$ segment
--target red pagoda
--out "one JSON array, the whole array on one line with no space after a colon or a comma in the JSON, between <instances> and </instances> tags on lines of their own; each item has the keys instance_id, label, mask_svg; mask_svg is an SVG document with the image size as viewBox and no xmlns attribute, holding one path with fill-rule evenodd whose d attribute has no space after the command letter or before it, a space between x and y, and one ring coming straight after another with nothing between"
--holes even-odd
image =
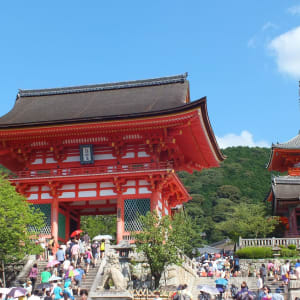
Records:
<instances>
[{"instance_id":1,"label":"red pagoda","mask_svg":"<svg viewBox=\"0 0 300 300\"><path fill-rule=\"evenodd\" d=\"M205 168L217 167L223 158L216 141L207 115L206 98L190 102L189 83L184 75L144 80L93 85L36 90L19 90L13 109L0 119L0 163L14 173L10 181L27 200L37 206L46 216L46 225L42 231L45 236L53 235L56 241L65 242L73 230L80 228L80 217L86 215L96 215L113 214L117 215L117 243L121 240L131 240L130 232L141 230L138 215L155 210L161 215L167 215L191 198L176 174L180 170L191 172Z\"/></svg>"},{"instance_id":2,"label":"red pagoda","mask_svg":"<svg viewBox=\"0 0 300 300\"><path fill-rule=\"evenodd\" d=\"M267 200L272 201L273 210L273 214L281 217L282 223L286 223L286 230L285 235L291 237L298 237L300 232L300 134L287 142L280 144L273 144L271 156L268 165L269 171L286 172L286 175L282 176L272 176L272 189Z\"/></svg>"}]
</instances>

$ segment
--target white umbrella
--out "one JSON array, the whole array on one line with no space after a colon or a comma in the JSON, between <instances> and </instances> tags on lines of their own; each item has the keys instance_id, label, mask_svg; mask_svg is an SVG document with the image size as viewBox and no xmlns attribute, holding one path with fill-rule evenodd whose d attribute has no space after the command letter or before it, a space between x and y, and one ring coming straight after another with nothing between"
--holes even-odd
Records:
<instances>
[{"instance_id":1,"label":"white umbrella","mask_svg":"<svg viewBox=\"0 0 300 300\"><path fill-rule=\"evenodd\" d=\"M63 278L53 275L49 278L48 282L49 280L49 282L53 281L57 281L62 279Z\"/></svg>"},{"instance_id":2,"label":"white umbrella","mask_svg":"<svg viewBox=\"0 0 300 300\"><path fill-rule=\"evenodd\" d=\"M104 239L105 240L109 239L107 240L113 240L113 237L110 235L98 235L94 237L93 240L95 241L99 241Z\"/></svg>"},{"instance_id":3,"label":"white umbrella","mask_svg":"<svg viewBox=\"0 0 300 300\"><path fill-rule=\"evenodd\" d=\"M220 293L218 289L216 287L207 285L199 285L198 284L197 289L199 289L199 291L209 294L214 295L216 295Z\"/></svg>"},{"instance_id":4,"label":"white umbrella","mask_svg":"<svg viewBox=\"0 0 300 300\"><path fill-rule=\"evenodd\" d=\"M5 295L9 293L10 289L11 288L0 288L0 294L4 294Z\"/></svg>"}]
</instances>

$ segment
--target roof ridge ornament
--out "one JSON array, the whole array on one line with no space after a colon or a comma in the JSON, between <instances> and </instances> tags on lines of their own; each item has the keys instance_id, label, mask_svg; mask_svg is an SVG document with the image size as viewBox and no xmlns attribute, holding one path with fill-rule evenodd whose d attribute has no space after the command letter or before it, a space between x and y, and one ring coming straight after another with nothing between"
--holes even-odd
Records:
<instances>
[{"instance_id":1,"label":"roof ridge ornament","mask_svg":"<svg viewBox=\"0 0 300 300\"><path fill-rule=\"evenodd\" d=\"M75 86L59 88L42 89L32 90L25 90L19 89L18 96L17 94L17 99L21 97L47 96L52 95L77 93L90 92L121 89L132 88L170 84L179 83L184 83L188 75L187 71L186 73L178 75L165 77L156 78L141 80L110 83L98 84L93 85Z\"/></svg>"}]
</instances>

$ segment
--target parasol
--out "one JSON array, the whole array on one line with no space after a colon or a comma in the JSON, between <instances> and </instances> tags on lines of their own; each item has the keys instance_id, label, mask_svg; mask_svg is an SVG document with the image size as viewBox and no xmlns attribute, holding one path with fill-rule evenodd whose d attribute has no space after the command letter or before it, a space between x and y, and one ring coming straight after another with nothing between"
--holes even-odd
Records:
<instances>
[{"instance_id":1,"label":"parasol","mask_svg":"<svg viewBox=\"0 0 300 300\"><path fill-rule=\"evenodd\" d=\"M219 294L219 290L215 287L207 285L199 285L198 284L197 289L199 289L200 292L203 292L211 295L215 295Z\"/></svg>"},{"instance_id":2,"label":"parasol","mask_svg":"<svg viewBox=\"0 0 300 300\"><path fill-rule=\"evenodd\" d=\"M83 231L81 229L77 229L79 230L76 230L73 232L72 233L70 236L70 237L74 237L81 234Z\"/></svg>"},{"instance_id":3,"label":"parasol","mask_svg":"<svg viewBox=\"0 0 300 300\"><path fill-rule=\"evenodd\" d=\"M17 298L25 296L27 293L28 292L27 289L20 287L13 287L13 289L12 287L7 295L8 297Z\"/></svg>"},{"instance_id":4,"label":"parasol","mask_svg":"<svg viewBox=\"0 0 300 300\"><path fill-rule=\"evenodd\" d=\"M53 267L61 263L57 260L53 260L49 262L48 261L47 267Z\"/></svg>"},{"instance_id":5,"label":"parasol","mask_svg":"<svg viewBox=\"0 0 300 300\"><path fill-rule=\"evenodd\" d=\"M94 241L99 241L104 239L105 240L109 239L107 240L113 240L113 237L110 235L98 235L94 237L93 240Z\"/></svg>"},{"instance_id":6,"label":"parasol","mask_svg":"<svg viewBox=\"0 0 300 300\"><path fill-rule=\"evenodd\" d=\"M62 279L63 278L53 275L49 278L48 282L49 280L49 282L53 281L57 281Z\"/></svg>"}]
</instances>

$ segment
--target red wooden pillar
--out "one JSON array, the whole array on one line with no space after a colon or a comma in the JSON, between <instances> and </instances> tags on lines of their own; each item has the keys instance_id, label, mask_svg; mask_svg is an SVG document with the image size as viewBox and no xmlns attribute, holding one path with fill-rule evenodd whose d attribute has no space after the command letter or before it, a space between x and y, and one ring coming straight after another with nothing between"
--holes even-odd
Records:
<instances>
[{"instance_id":1,"label":"red wooden pillar","mask_svg":"<svg viewBox=\"0 0 300 300\"><path fill-rule=\"evenodd\" d=\"M160 195L160 192L158 190L154 190L152 193L151 198L151 202L150 206L151 212L154 211L158 212L158 203Z\"/></svg>"},{"instance_id":2,"label":"red wooden pillar","mask_svg":"<svg viewBox=\"0 0 300 300\"><path fill-rule=\"evenodd\" d=\"M65 237L66 241L68 241L71 233L70 232L70 213L69 208L66 212L66 218Z\"/></svg>"},{"instance_id":3,"label":"red wooden pillar","mask_svg":"<svg viewBox=\"0 0 300 300\"><path fill-rule=\"evenodd\" d=\"M124 202L121 194L119 194L117 200L117 244L123 239L124 229Z\"/></svg>"},{"instance_id":4,"label":"red wooden pillar","mask_svg":"<svg viewBox=\"0 0 300 300\"><path fill-rule=\"evenodd\" d=\"M55 247L54 252L56 252L56 250L58 243L58 223L59 205L58 198L56 197L54 197L51 206L51 231L52 235L54 238L55 243Z\"/></svg>"}]
</instances>

